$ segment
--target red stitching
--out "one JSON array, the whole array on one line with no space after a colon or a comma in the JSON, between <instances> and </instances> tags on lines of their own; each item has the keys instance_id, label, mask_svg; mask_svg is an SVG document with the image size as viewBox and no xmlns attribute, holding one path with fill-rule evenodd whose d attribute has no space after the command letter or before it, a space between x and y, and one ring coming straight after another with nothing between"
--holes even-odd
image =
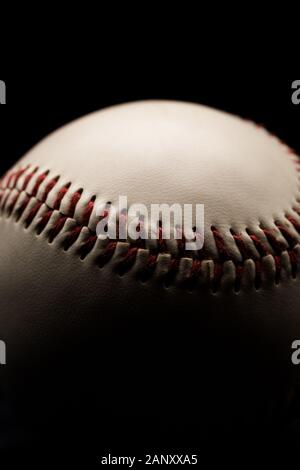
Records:
<instances>
[{"instance_id":1,"label":"red stitching","mask_svg":"<svg viewBox=\"0 0 300 470\"><path fill-rule=\"evenodd\" d=\"M30 211L25 220L25 223L26 227L30 227L29 226L32 222L42 205L42 203L38 201L33 207Z\"/></svg>"},{"instance_id":2,"label":"red stitching","mask_svg":"<svg viewBox=\"0 0 300 470\"><path fill-rule=\"evenodd\" d=\"M298 243L295 237L289 232L287 228L283 226L278 223L276 223L276 224L282 235L286 240L289 246L290 246L293 248Z\"/></svg>"},{"instance_id":3,"label":"red stitching","mask_svg":"<svg viewBox=\"0 0 300 470\"><path fill-rule=\"evenodd\" d=\"M146 266L148 271L152 273L152 272L155 268L157 263L157 254L150 253L149 257L148 257Z\"/></svg>"},{"instance_id":4,"label":"red stitching","mask_svg":"<svg viewBox=\"0 0 300 470\"><path fill-rule=\"evenodd\" d=\"M92 212L93 212L94 207L95 195L87 205L84 211L82 218L82 223L84 226L88 226Z\"/></svg>"},{"instance_id":5,"label":"red stitching","mask_svg":"<svg viewBox=\"0 0 300 470\"><path fill-rule=\"evenodd\" d=\"M50 219L53 214L53 210L48 210L42 217L42 218L38 224L37 229L37 233L39 234L44 230L48 223Z\"/></svg>"},{"instance_id":6,"label":"red stitching","mask_svg":"<svg viewBox=\"0 0 300 470\"><path fill-rule=\"evenodd\" d=\"M10 187L11 182L14 178L14 182L13 186L16 187L19 179L25 172L27 168L22 168L16 171L17 172L12 172L8 179L7 186L8 187Z\"/></svg>"},{"instance_id":7,"label":"red stitching","mask_svg":"<svg viewBox=\"0 0 300 470\"><path fill-rule=\"evenodd\" d=\"M287 219L294 227L299 234L300 232L300 222L298 222L292 217L288 216Z\"/></svg>"},{"instance_id":8,"label":"red stitching","mask_svg":"<svg viewBox=\"0 0 300 470\"><path fill-rule=\"evenodd\" d=\"M54 202L54 208L55 210L59 210L61 205L61 203L64 197L67 193L71 185L71 182L60 189L58 193Z\"/></svg>"},{"instance_id":9,"label":"red stitching","mask_svg":"<svg viewBox=\"0 0 300 470\"><path fill-rule=\"evenodd\" d=\"M97 262L98 266L102 268L103 267L110 261L114 254L117 246L117 242L115 241L109 241L106 247L104 252L98 257Z\"/></svg>"},{"instance_id":10,"label":"red stitching","mask_svg":"<svg viewBox=\"0 0 300 470\"><path fill-rule=\"evenodd\" d=\"M36 196L39 189L39 188L48 175L49 173L50 172L46 172L42 174L37 178L37 179L34 187L32 191L32 196L34 197Z\"/></svg>"},{"instance_id":11,"label":"red stitching","mask_svg":"<svg viewBox=\"0 0 300 470\"><path fill-rule=\"evenodd\" d=\"M223 263L230 260L231 258L226 247L224 240L219 230L214 227L211 227L218 253L219 253L220 259L222 263Z\"/></svg>"},{"instance_id":12,"label":"red stitching","mask_svg":"<svg viewBox=\"0 0 300 470\"><path fill-rule=\"evenodd\" d=\"M265 244L255 235L251 235L248 229L247 232L249 234L250 238L252 241L260 256L263 257L267 256L269 253L269 251Z\"/></svg>"},{"instance_id":13,"label":"red stitching","mask_svg":"<svg viewBox=\"0 0 300 470\"><path fill-rule=\"evenodd\" d=\"M31 180L34 176L38 170L38 167L37 167L32 171L34 172L29 173L25 178L22 189L24 191L26 190Z\"/></svg>"},{"instance_id":14,"label":"red stitching","mask_svg":"<svg viewBox=\"0 0 300 470\"><path fill-rule=\"evenodd\" d=\"M95 245L97 241L98 237L95 235L90 235L86 241L84 243L80 249L80 255L81 259L83 259L91 252ZM78 226L71 232L70 236L73 237L74 242L72 240L72 245L76 240L76 235L80 236L79 235L83 227L79 226ZM71 241L70 238L69 241Z\"/></svg>"},{"instance_id":15,"label":"red stitching","mask_svg":"<svg viewBox=\"0 0 300 470\"><path fill-rule=\"evenodd\" d=\"M76 207L82 195L83 190L81 189L77 191L73 194L73 195L71 199L69 211L70 215L70 217L73 217L75 213Z\"/></svg>"},{"instance_id":16,"label":"red stitching","mask_svg":"<svg viewBox=\"0 0 300 470\"><path fill-rule=\"evenodd\" d=\"M13 199L10 203L7 208L7 213L9 217L13 211L19 197L19 196L20 195L16 194Z\"/></svg>"},{"instance_id":17,"label":"red stitching","mask_svg":"<svg viewBox=\"0 0 300 470\"><path fill-rule=\"evenodd\" d=\"M130 248L129 249L123 258L122 262L119 267L119 274L124 274L128 271L134 266L138 252L138 247L135 246Z\"/></svg>"},{"instance_id":18,"label":"red stitching","mask_svg":"<svg viewBox=\"0 0 300 470\"><path fill-rule=\"evenodd\" d=\"M51 229L48 236L50 244L51 243L52 243L56 237L57 237L63 228L68 218L67 216L60 216Z\"/></svg>"},{"instance_id":19,"label":"red stitching","mask_svg":"<svg viewBox=\"0 0 300 470\"><path fill-rule=\"evenodd\" d=\"M246 260L253 259L255 264L255 286L259 289L262 279L262 258L268 255L272 255L276 268L276 282L280 281L282 266L281 256L283 252L288 252L293 277L297 276L299 259L294 249L300 243L288 227L278 222L274 222L286 243L277 238L276 232L262 228L260 229L268 243L263 242L257 235L252 233L247 229L248 235L259 255L260 259L255 259L247 246L243 237L232 230L230 232L242 259L240 262L233 259L226 245L223 235L215 226L211 227L212 232L218 257L214 258L207 252L205 247L194 255L189 275L186 283L191 289L195 286L202 268L203 260L212 260L214 264L214 271L212 283L212 289L215 293L220 287L224 272L224 262L233 261L235 268L235 290L240 291L244 270L244 264ZM14 215L17 221L26 210L30 201L36 197L41 186L47 179L49 171L44 172L37 176L38 167L26 175L27 167L9 172L1 181L0 203L1 211L5 211L8 216ZM94 209L96 197L94 195L83 209L83 213L75 227L65 234L63 246L66 251L75 244L85 226L87 229ZM51 243L62 231L68 218L73 218L83 193L83 189L79 189L72 194L66 215L58 211L58 218L47 234L48 239ZM146 266L141 276L145 281L154 274L158 261L158 254L163 253L169 253L167 244L164 238L161 224L158 228L159 235L155 249L149 250ZM68 183L58 190L52 208L49 207L38 222L35 228L38 233L42 233L46 228L54 212L61 210L62 201L70 189L72 183ZM124 274L134 266L140 248L145 248L145 240L139 239L137 241L131 242L127 251L121 259L118 268L120 274ZM189 256L185 250L185 239L177 240L178 254L172 257L165 277L165 284L170 285L177 276L181 259ZM36 201L24 220L25 226L30 227L49 194L58 185L59 177L49 180L40 199ZM110 240L97 260L97 264L101 267L108 263L114 255L119 240ZM97 235L89 229L90 234L78 249L79 256L83 259L92 251L97 241ZM300 233L300 223L295 217L287 216L286 219L297 233ZM34 176L36 180L30 194L25 193ZM18 183L25 173L21 191L18 187ZM25 200L17 207L18 200L22 194ZM12 191L17 191L16 195L9 201ZM300 206L293 209L300 215ZM142 221L140 227L141 231L143 227Z\"/></svg>"},{"instance_id":20,"label":"red stitching","mask_svg":"<svg viewBox=\"0 0 300 470\"><path fill-rule=\"evenodd\" d=\"M18 221L20 219L22 215L25 211L30 201L30 197L28 196L26 196L21 206L15 211L16 213L16 221Z\"/></svg>"},{"instance_id":21,"label":"red stitching","mask_svg":"<svg viewBox=\"0 0 300 470\"><path fill-rule=\"evenodd\" d=\"M58 177L51 180L50 181L47 185L45 189L44 193L42 197L42 201L45 202L50 192L56 185L59 179Z\"/></svg>"},{"instance_id":22,"label":"red stitching","mask_svg":"<svg viewBox=\"0 0 300 470\"><path fill-rule=\"evenodd\" d=\"M5 193L2 194L2 207L5 207L10 194L8 191L5 195Z\"/></svg>"}]
</instances>

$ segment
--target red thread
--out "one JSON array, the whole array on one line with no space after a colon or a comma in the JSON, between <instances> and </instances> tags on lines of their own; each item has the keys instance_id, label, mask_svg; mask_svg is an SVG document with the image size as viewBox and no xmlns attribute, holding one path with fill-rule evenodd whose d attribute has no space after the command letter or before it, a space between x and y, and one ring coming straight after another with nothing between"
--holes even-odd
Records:
<instances>
[{"instance_id":1,"label":"red thread","mask_svg":"<svg viewBox=\"0 0 300 470\"><path fill-rule=\"evenodd\" d=\"M157 255L149 253L151 254L148 257L146 267L147 265L147 269L151 271L155 269L157 262Z\"/></svg>"},{"instance_id":2,"label":"red thread","mask_svg":"<svg viewBox=\"0 0 300 470\"><path fill-rule=\"evenodd\" d=\"M3 193L2 207L5 208L6 206L7 201L10 195L10 192L7 191L6 193Z\"/></svg>"},{"instance_id":3,"label":"red thread","mask_svg":"<svg viewBox=\"0 0 300 470\"><path fill-rule=\"evenodd\" d=\"M276 268L276 282L279 282L282 267L281 256L283 252L288 252L292 273L295 278L298 271L298 254L292 249L300 243L287 226L277 223L277 227L286 243L276 237L276 232L265 229L261 229L272 250L256 235L252 234L247 230L248 235L256 248L261 258L255 261L255 287L260 288L262 273L262 258L270 254L273 256ZM32 198L36 196L42 183L46 180L49 172L44 172L37 177L30 195L25 197L20 207L15 208L21 192L26 190L30 182L37 172L37 167L25 177L22 190L17 189L17 184L20 178L29 167L8 173L1 181L3 189L0 193L0 201L2 209L18 218L23 214ZM223 268L226 261L232 261L235 266L235 290L240 290L244 269L244 262L253 257L242 236L231 231L232 237L242 257L242 262L236 262L233 258L221 233L217 228L211 227L217 251L217 259L212 258L214 265L214 272L212 284L213 291L217 291L220 286L224 272ZM66 250L75 244L83 228L88 226L94 208L96 196L94 196L85 206L81 220L65 237L64 246ZM83 190L81 189L72 194L69 207L66 215L61 213L48 235L49 241L53 241L63 229L68 218L74 217L77 206L82 196ZM169 253L168 246L164 238L163 230L161 223L158 228L158 238L156 248L150 251L143 275L145 279L153 274L157 266L157 261L159 253ZM186 251L184 238L177 240L178 254L171 258L168 271L164 277L166 286L173 282L178 272L181 259L190 255ZM132 268L136 261L139 248L145 248L145 240L139 239L130 243L129 248L121 260L119 265L120 273L124 273ZM60 210L62 201L70 188L71 182L58 191L53 207L46 211L39 222L37 229L39 234L46 228L55 210ZM195 253L188 279L189 287L194 286L201 271L202 261L211 259L205 248ZM59 179L58 177L49 181L42 196L34 205L25 219L25 223L27 227L32 223L51 190L55 187ZM119 239L109 241L97 261L99 266L104 266L114 255ZM90 231L90 235L80 247L79 252L83 260L93 249L97 241L97 235ZM300 222L293 217L287 216L286 218L298 233L300 233ZM19 191L11 200L10 198L12 190ZM295 212L300 215L300 209L294 208ZM143 224L141 220L140 230L143 231ZM9 204L5 207L9 199Z\"/></svg>"},{"instance_id":4,"label":"red thread","mask_svg":"<svg viewBox=\"0 0 300 470\"><path fill-rule=\"evenodd\" d=\"M97 263L99 267L102 267L110 261L114 254L117 246L117 242L115 241L109 241L104 251L98 258Z\"/></svg>"},{"instance_id":5,"label":"red thread","mask_svg":"<svg viewBox=\"0 0 300 470\"><path fill-rule=\"evenodd\" d=\"M16 195L15 195L13 199L10 203L7 208L7 212L9 216L12 213L15 206L17 202L19 197L19 193Z\"/></svg>"},{"instance_id":6,"label":"red thread","mask_svg":"<svg viewBox=\"0 0 300 470\"><path fill-rule=\"evenodd\" d=\"M96 243L98 238L97 235L90 235L88 238L81 247L80 249L80 253L81 259L84 259L93 249Z\"/></svg>"},{"instance_id":7,"label":"red thread","mask_svg":"<svg viewBox=\"0 0 300 470\"><path fill-rule=\"evenodd\" d=\"M269 251L265 244L261 242L257 236L255 235L251 235L248 233L250 237L251 240L253 241L254 245L261 257L264 257L268 255L269 253Z\"/></svg>"},{"instance_id":8,"label":"red thread","mask_svg":"<svg viewBox=\"0 0 300 470\"><path fill-rule=\"evenodd\" d=\"M70 217L73 217L75 213L76 207L82 195L83 190L78 190L80 191L76 191L73 195L70 202L69 213Z\"/></svg>"},{"instance_id":9,"label":"red thread","mask_svg":"<svg viewBox=\"0 0 300 470\"><path fill-rule=\"evenodd\" d=\"M241 254L243 260L245 260L249 257L248 254L248 250L241 235L235 234L232 229L231 232L231 233L236 244Z\"/></svg>"},{"instance_id":10,"label":"red thread","mask_svg":"<svg viewBox=\"0 0 300 470\"><path fill-rule=\"evenodd\" d=\"M82 224L88 226L89 221L94 208L94 204L95 198L94 196L91 201L87 204L87 206L84 211L82 218Z\"/></svg>"},{"instance_id":11,"label":"red thread","mask_svg":"<svg viewBox=\"0 0 300 470\"><path fill-rule=\"evenodd\" d=\"M288 215L287 219L294 227L299 234L300 232L300 222L297 222L293 217L289 216Z\"/></svg>"},{"instance_id":12,"label":"red thread","mask_svg":"<svg viewBox=\"0 0 300 470\"><path fill-rule=\"evenodd\" d=\"M60 189L54 202L54 209L59 211L61 203L64 197L68 191L70 186L70 182L69 184L65 186Z\"/></svg>"},{"instance_id":13,"label":"red thread","mask_svg":"<svg viewBox=\"0 0 300 470\"><path fill-rule=\"evenodd\" d=\"M32 222L39 210L42 205L42 203L40 202L36 202L36 203L30 211L28 215L25 220L25 223L26 227L30 227L29 226Z\"/></svg>"},{"instance_id":14,"label":"red thread","mask_svg":"<svg viewBox=\"0 0 300 470\"><path fill-rule=\"evenodd\" d=\"M263 233L264 233L269 243L273 249L275 253L279 253L283 252L286 248L285 244L282 241L278 240L277 239L271 231L263 229Z\"/></svg>"},{"instance_id":15,"label":"red thread","mask_svg":"<svg viewBox=\"0 0 300 470\"><path fill-rule=\"evenodd\" d=\"M12 179L14 179L13 187L16 187L19 179L24 173L27 169L28 168L21 168L15 172L12 172L8 179L7 186L7 187L11 187L10 186Z\"/></svg>"},{"instance_id":16,"label":"red thread","mask_svg":"<svg viewBox=\"0 0 300 470\"><path fill-rule=\"evenodd\" d=\"M53 210L48 210L43 216L41 220L38 225L37 230L38 233L40 233L44 230L48 223L53 213Z\"/></svg>"},{"instance_id":17,"label":"red thread","mask_svg":"<svg viewBox=\"0 0 300 470\"><path fill-rule=\"evenodd\" d=\"M196 259L194 260L193 261L191 271L192 276L196 276L200 273L202 265L202 261L197 259Z\"/></svg>"},{"instance_id":18,"label":"red thread","mask_svg":"<svg viewBox=\"0 0 300 470\"><path fill-rule=\"evenodd\" d=\"M287 242L289 246L293 248L297 243L298 243L296 238L288 231L287 227L277 224L277 226L283 236Z\"/></svg>"},{"instance_id":19,"label":"red thread","mask_svg":"<svg viewBox=\"0 0 300 470\"><path fill-rule=\"evenodd\" d=\"M63 228L67 220L67 216L60 216L49 233L49 241L50 243L54 241L54 240L59 234Z\"/></svg>"},{"instance_id":20,"label":"red thread","mask_svg":"<svg viewBox=\"0 0 300 470\"><path fill-rule=\"evenodd\" d=\"M129 248L129 249L124 256L122 261L118 269L120 274L124 274L126 272L130 270L135 263L138 252L138 247L131 247L133 248Z\"/></svg>"},{"instance_id":21,"label":"red thread","mask_svg":"<svg viewBox=\"0 0 300 470\"><path fill-rule=\"evenodd\" d=\"M40 186L46 178L49 172L44 172L46 173L41 174L37 179L35 183L35 185L32 191L32 196L36 196Z\"/></svg>"},{"instance_id":22,"label":"red thread","mask_svg":"<svg viewBox=\"0 0 300 470\"><path fill-rule=\"evenodd\" d=\"M45 202L51 190L55 187L57 183L59 178L57 177L56 179L52 179L47 185L45 189L44 193L42 197L42 201Z\"/></svg>"},{"instance_id":23,"label":"red thread","mask_svg":"<svg viewBox=\"0 0 300 470\"><path fill-rule=\"evenodd\" d=\"M77 225L67 234L67 238L66 238L64 246L65 248L66 249L70 247L75 243L79 236L82 230L82 226Z\"/></svg>"},{"instance_id":24,"label":"red thread","mask_svg":"<svg viewBox=\"0 0 300 470\"><path fill-rule=\"evenodd\" d=\"M231 257L229 254L227 249L223 238L219 230L214 227L211 227L212 232L214 237L216 246L218 251L220 260L223 262L225 262L231 259Z\"/></svg>"},{"instance_id":25,"label":"red thread","mask_svg":"<svg viewBox=\"0 0 300 470\"><path fill-rule=\"evenodd\" d=\"M30 201L30 197L28 196L26 196L20 207L15 210L16 218L17 222L19 220L22 215L25 211Z\"/></svg>"},{"instance_id":26,"label":"red thread","mask_svg":"<svg viewBox=\"0 0 300 470\"><path fill-rule=\"evenodd\" d=\"M38 169L39 168L35 168L32 172L27 175L26 175L23 185L22 189L24 192L27 188L29 184L29 183L36 173Z\"/></svg>"}]
</instances>

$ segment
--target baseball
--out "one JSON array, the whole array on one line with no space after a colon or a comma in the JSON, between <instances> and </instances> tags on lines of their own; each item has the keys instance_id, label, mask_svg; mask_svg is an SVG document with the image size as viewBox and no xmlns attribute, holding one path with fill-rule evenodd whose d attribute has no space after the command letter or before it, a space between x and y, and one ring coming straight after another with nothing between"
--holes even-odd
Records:
<instances>
[{"instance_id":1,"label":"baseball","mask_svg":"<svg viewBox=\"0 0 300 470\"><path fill-rule=\"evenodd\" d=\"M128 420L133 425L135 436L151 429L151 436L192 434L197 438L215 439L222 433L240 434L242 429L276 429L288 433L293 419L289 410L299 386L299 374L291 359L293 342L300 339L300 285L299 278L300 240L300 202L299 157L280 140L252 122L205 106L175 101L140 101L111 107L84 117L58 130L34 147L0 181L0 333L6 347L6 360L1 387L6 395L19 409L20 426L27 432L28 416L36 416L29 433L38 435L42 417L48 424L54 414L65 423L74 413L87 423L98 415L102 434L126 436ZM113 236L98 236L99 223L107 216L103 228L111 221L109 214L114 210L113 228L119 227L122 217L119 207L120 197L126 197L128 206L139 204L150 214L154 204L191 208L190 243L198 233L201 244L192 250L185 237L164 237L165 231L156 223L156 236L149 237L150 222L144 226L143 237L116 230ZM135 222L136 234L140 233L145 214ZM172 234L177 227L169 221ZM197 206L201 217L196 220Z\"/></svg>"}]
</instances>

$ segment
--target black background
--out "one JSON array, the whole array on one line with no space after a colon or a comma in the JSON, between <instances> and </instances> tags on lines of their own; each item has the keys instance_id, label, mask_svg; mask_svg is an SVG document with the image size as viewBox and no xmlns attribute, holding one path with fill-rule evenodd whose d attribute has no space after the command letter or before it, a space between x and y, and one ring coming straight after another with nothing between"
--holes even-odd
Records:
<instances>
[{"instance_id":1,"label":"black background","mask_svg":"<svg viewBox=\"0 0 300 470\"><path fill-rule=\"evenodd\" d=\"M134 66L123 63L83 70L69 70L67 65L54 71L38 70L29 74L27 70L11 75L3 73L0 78L6 82L7 90L7 104L0 107L0 170L1 174L43 137L68 122L90 112L113 104L142 99L171 99L197 102L224 110L245 117L263 125L300 153L299 125L300 121L300 105L293 105L291 100L292 92L291 83L298 78L283 79L275 77L261 78L258 73L254 78L240 74L235 74L231 77L213 74L209 79L202 71L178 66L172 67L157 65L157 67L144 67L137 61Z\"/></svg>"}]
</instances>

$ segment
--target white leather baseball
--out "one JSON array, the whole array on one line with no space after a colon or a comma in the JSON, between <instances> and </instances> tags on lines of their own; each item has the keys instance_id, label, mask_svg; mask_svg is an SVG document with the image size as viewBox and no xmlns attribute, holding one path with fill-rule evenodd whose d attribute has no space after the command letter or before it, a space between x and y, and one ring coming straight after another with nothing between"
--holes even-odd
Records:
<instances>
[{"instance_id":1,"label":"white leather baseball","mask_svg":"<svg viewBox=\"0 0 300 470\"><path fill-rule=\"evenodd\" d=\"M0 247L0 335L7 345L7 376L38 361L37 357L46 356L62 343L107 333L119 322L124 327L127 318L134 322L155 323L157 330L165 323L172 330L173 322L188 335L211 341L212 348L217 348L216 335L230 342L234 338L251 343L256 353L252 356L268 365L273 362L288 372L289 381L295 370L289 370L292 340L300 338L300 297L299 268L300 246L300 196L299 159L289 148L261 127L231 115L199 105L169 101L145 101L116 106L94 113L60 129L37 145L18 162L1 180ZM95 213L96 202L117 202L118 195L127 195L129 203L205 204L205 245L201 252L183 252L171 243L149 248L147 244L136 249L133 243L101 241L96 239L95 230L98 219ZM195 410L199 406L193 395Z\"/></svg>"}]
</instances>

